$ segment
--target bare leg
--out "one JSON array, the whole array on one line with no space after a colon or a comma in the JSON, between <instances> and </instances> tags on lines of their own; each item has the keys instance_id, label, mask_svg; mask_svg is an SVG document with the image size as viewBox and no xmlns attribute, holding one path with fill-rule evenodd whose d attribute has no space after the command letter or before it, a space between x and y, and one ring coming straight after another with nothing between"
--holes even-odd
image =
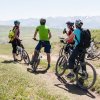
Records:
<instances>
[{"instance_id":1,"label":"bare leg","mask_svg":"<svg viewBox=\"0 0 100 100\"><path fill-rule=\"evenodd\" d=\"M50 53L47 53L47 59L49 65L51 62L51 60Z\"/></svg>"},{"instance_id":2,"label":"bare leg","mask_svg":"<svg viewBox=\"0 0 100 100\"><path fill-rule=\"evenodd\" d=\"M13 53L13 59L16 60L16 53Z\"/></svg>"}]
</instances>

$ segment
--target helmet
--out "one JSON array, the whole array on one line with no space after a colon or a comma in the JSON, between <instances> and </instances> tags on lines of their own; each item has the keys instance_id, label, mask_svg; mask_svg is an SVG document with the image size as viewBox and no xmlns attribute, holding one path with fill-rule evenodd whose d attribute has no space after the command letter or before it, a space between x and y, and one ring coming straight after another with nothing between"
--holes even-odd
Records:
<instances>
[{"instance_id":1,"label":"helmet","mask_svg":"<svg viewBox=\"0 0 100 100\"><path fill-rule=\"evenodd\" d=\"M78 27L82 27L83 23L81 20L76 20L75 25Z\"/></svg>"},{"instance_id":2,"label":"helmet","mask_svg":"<svg viewBox=\"0 0 100 100\"><path fill-rule=\"evenodd\" d=\"M69 21L65 23L70 26L74 26L74 23Z\"/></svg>"},{"instance_id":3,"label":"helmet","mask_svg":"<svg viewBox=\"0 0 100 100\"><path fill-rule=\"evenodd\" d=\"M20 22L16 20L17 21L14 21L15 26L16 24L20 24Z\"/></svg>"},{"instance_id":4,"label":"helmet","mask_svg":"<svg viewBox=\"0 0 100 100\"><path fill-rule=\"evenodd\" d=\"M46 21L46 19L42 18L40 20L40 24L43 25L45 25Z\"/></svg>"}]
</instances>

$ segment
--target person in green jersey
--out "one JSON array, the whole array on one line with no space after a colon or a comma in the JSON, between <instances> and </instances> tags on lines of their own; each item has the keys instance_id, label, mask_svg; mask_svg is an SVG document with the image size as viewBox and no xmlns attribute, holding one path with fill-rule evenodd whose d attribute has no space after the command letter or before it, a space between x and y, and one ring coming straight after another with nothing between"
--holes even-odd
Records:
<instances>
[{"instance_id":1,"label":"person in green jersey","mask_svg":"<svg viewBox=\"0 0 100 100\"><path fill-rule=\"evenodd\" d=\"M51 35L50 29L45 25L46 23L46 19L41 18L40 21L40 26L37 27L34 35L34 39L37 40L36 37L38 33L39 35L39 42L36 47L33 55L32 54L32 59L30 63L31 65L32 63L32 61L34 57L38 50L39 52L43 46L44 47L44 51L47 55L48 67L47 71L50 67L51 58L50 55L51 47L50 40L52 36Z\"/></svg>"}]
</instances>

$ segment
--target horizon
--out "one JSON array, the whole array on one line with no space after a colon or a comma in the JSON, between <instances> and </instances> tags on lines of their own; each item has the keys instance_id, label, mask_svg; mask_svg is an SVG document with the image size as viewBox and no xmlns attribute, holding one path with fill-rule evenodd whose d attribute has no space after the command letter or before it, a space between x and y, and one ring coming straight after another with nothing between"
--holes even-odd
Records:
<instances>
[{"instance_id":1,"label":"horizon","mask_svg":"<svg viewBox=\"0 0 100 100\"><path fill-rule=\"evenodd\" d=\"M58 17L60 16L62 17L73 16L71 17L76 16L100 16L100 8L99 3L100 5L100 0L85 0L80 2L80 0L58 0L60 1L56 0L41 0L43 1L39 0L31 0L27 1L23 0L16 0L18 1L12 0L3 0L3 1L1 0L0 5L0 13L1 13L0 17L0 21L12 20L19 19L20 19L37 18L39 18L37 19L44 17L42 18L53 17Z\"/></svg>"},{"instance_id":2,"label":"horizon","mask_svg":"<svg viewBox=\"0 0 100 100\"><path fill-rule=\"evenodd\" d=\"M34 18L36 17L30 18L32 17L27 18L23 18L15 19L1 20L0 21L8 21L21 20L34 19L38 19L38 20L42 18L47 18L45 19L52 18L68 18L81 17L87 17L85 18L92 17L100 17L100 15L95 16L97 15L91 16L84 16L78 15L80 16L59 16L51 17L53 16L44 17Z\"/></svg>"}]
</instances>

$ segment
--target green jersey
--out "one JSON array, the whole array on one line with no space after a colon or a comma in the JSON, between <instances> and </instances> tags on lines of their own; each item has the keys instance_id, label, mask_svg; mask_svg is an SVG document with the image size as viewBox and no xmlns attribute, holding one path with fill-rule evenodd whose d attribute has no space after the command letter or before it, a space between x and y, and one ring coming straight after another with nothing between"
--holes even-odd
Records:
<instances>
[{"instance_id":1,"label":"green jersey","mask_svg":"<svg viewBox=\"0 0 100 100\"><path fill-rule=\"evenodd\" d=\"M44 25L41 25L36 28L36 29L39 33L39 39L42 41L49 41L49 31L50 31L48 27Z\"/></svg>"}]
</instances>

